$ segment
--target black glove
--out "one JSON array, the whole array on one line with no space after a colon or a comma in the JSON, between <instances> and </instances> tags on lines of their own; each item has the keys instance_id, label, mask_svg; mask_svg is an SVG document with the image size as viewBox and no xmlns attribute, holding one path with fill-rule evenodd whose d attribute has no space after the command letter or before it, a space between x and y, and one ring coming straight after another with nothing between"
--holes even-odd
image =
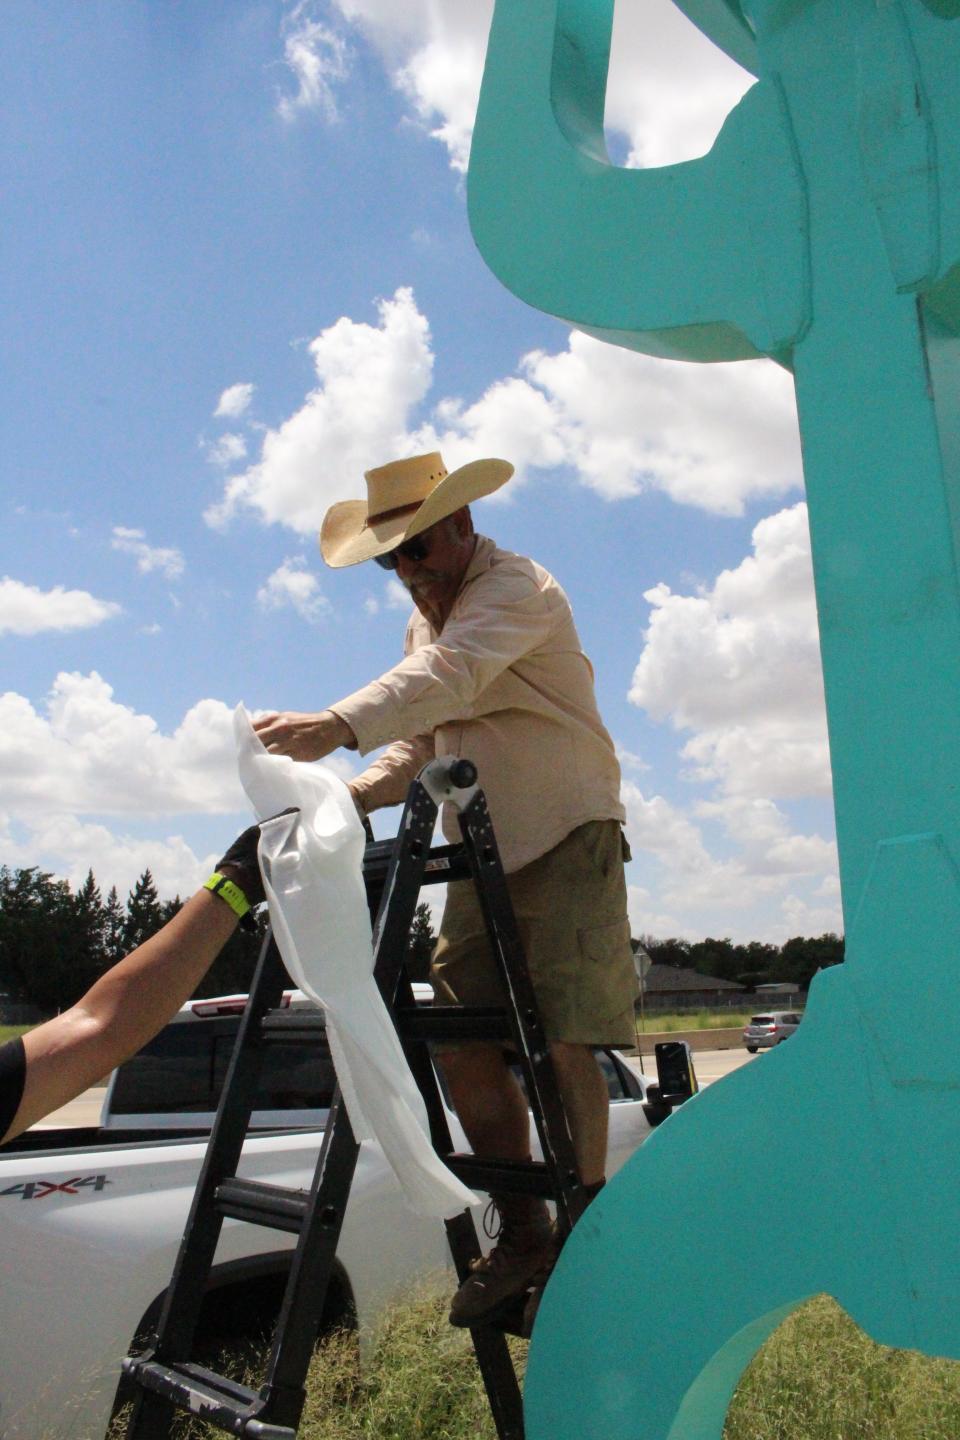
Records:
<instances>
[{"instance_id":1,"label":"black glove","mask_svg":"<svg viewBox=\"0 0 960 1440\"><path fill-rule=\"evenodd\" d=\"M254 907L264 902L265 896L257 855L261 827L262 821L250 826L236 839L217 864L216 869L239 887L243 892L250 906ZM280 814L296 813L297 807L289 807Z\"/></svg>"}]
</instances>

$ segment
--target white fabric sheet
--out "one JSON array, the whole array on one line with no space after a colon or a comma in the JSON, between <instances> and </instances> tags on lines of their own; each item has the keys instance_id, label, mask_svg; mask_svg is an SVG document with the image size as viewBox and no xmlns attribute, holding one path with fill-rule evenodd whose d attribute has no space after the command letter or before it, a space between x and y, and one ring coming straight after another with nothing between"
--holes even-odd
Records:
<instances>
[{"instance_id":1,"label":"white fabric sheet","mask_svg":"<svg viewBox=\"0 0 960 1440\"><path fill-rule=\"evenodd\" d=\"M398 1036L373 978L371 930L362 873L364 833L347 786L327 767L269 754L253 730L247 712L241 704L234 717L240 779L258 818L277 816L262 827L259 856L274 935L287 970L298 987L325 1006L332 1056L356 1139L378 1141L410 1205L418 1212L450 1218L478 1200L444 1165L430 1144L424 1102L407 1064ZM297 806L298 815L278 815L289 806Z\"/></svg>"}]
</instances>

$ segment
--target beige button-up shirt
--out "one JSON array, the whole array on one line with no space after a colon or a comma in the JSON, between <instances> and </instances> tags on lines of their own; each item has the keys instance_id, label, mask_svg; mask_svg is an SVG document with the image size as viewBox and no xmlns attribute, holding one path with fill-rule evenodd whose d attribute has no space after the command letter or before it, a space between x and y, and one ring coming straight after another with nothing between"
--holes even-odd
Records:
<instances>
[{"instance_id":1,"label":"beige button-up shirt","mask_svg":"<svg viewBox=\"0 0 960 1440\"><path fill-rule=\"evenodd\" d=\"M450 614L439 634L416 609L406 629L404 660L375 681L329 707L353 729L361 755L386 744L390 746L353 784L367 809L404 800L410 781L433 756L464 756L476 763L506 872L515 871L548 851L579 825L594 819L626 818L620 799L620 771L612 742L600 718L594 693L592 667L581 647L567 596L551 575L534 561L502 550L481 535ZM460 839L454 809L444 806L443 832L450 842Z\"/></svg>"}]
</instances>

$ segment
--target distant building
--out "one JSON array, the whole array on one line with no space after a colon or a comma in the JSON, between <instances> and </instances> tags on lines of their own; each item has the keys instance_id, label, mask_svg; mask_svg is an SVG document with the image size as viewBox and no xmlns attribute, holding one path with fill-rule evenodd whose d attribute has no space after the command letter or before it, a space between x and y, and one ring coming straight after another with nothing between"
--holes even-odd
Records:
<instances>
[{"instance_id":1,"label":"distant building","mask_svg":"<svg viewBox=\"0 0 960 1440\"><path fill-rule=\"evenodd\" d=\"M784 981L782 982L770 982L756 985L753 1000L759 1006L768 1006L772 1008L795 1008L805 1003L806 991L804 987L799 986L794 982Z\"/></svg>"},{"instance_id":2,"label":"distant building","mask_svg":"<svg viewBox=\"0 0 960 1440\"><path fill-rule=\"evenodd\" d=\"M641 982L644 1009L661 1011L724 1007L737 1008L754 1003L756 997L734 982L701 974L693 969L653 963L648 968Z\"/></svg>"}]
</instances>

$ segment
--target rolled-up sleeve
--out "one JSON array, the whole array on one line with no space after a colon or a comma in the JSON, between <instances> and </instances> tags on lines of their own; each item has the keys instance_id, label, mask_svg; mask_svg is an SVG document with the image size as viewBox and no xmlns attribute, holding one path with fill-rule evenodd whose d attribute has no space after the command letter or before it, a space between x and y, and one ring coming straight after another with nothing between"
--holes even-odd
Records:
<instances>
[{"instance_id":1,"label":"rolled-up sleeve","mask_svg":"<svg viewBox=\"0 0 960 1440\"><path fill-rule=\"evenodd\" d=\"M397 741L373 761L365 771L351 782L354 793L366 812L403 802L413 780L422 768L434 757L435 750L433 735L420 735L409 741Z\"/></svg>"},{"instance_id":2,"label":"rolled-up sleeve","mask_svg":"<svg viewBox=\"0 0 960 1440\"><path fill-rule=\"evenodd\" d=\"M455 609L440 635L421 646L380 678L329 707L351 726L361 754L398 740L411 740L476 711L475 707L492 682L518 659L536 649L548 638L558 621L558 606L525 575L514 573L502 577L491 571L480 575L459 595Z\"/></svg>"}]
</instances>

